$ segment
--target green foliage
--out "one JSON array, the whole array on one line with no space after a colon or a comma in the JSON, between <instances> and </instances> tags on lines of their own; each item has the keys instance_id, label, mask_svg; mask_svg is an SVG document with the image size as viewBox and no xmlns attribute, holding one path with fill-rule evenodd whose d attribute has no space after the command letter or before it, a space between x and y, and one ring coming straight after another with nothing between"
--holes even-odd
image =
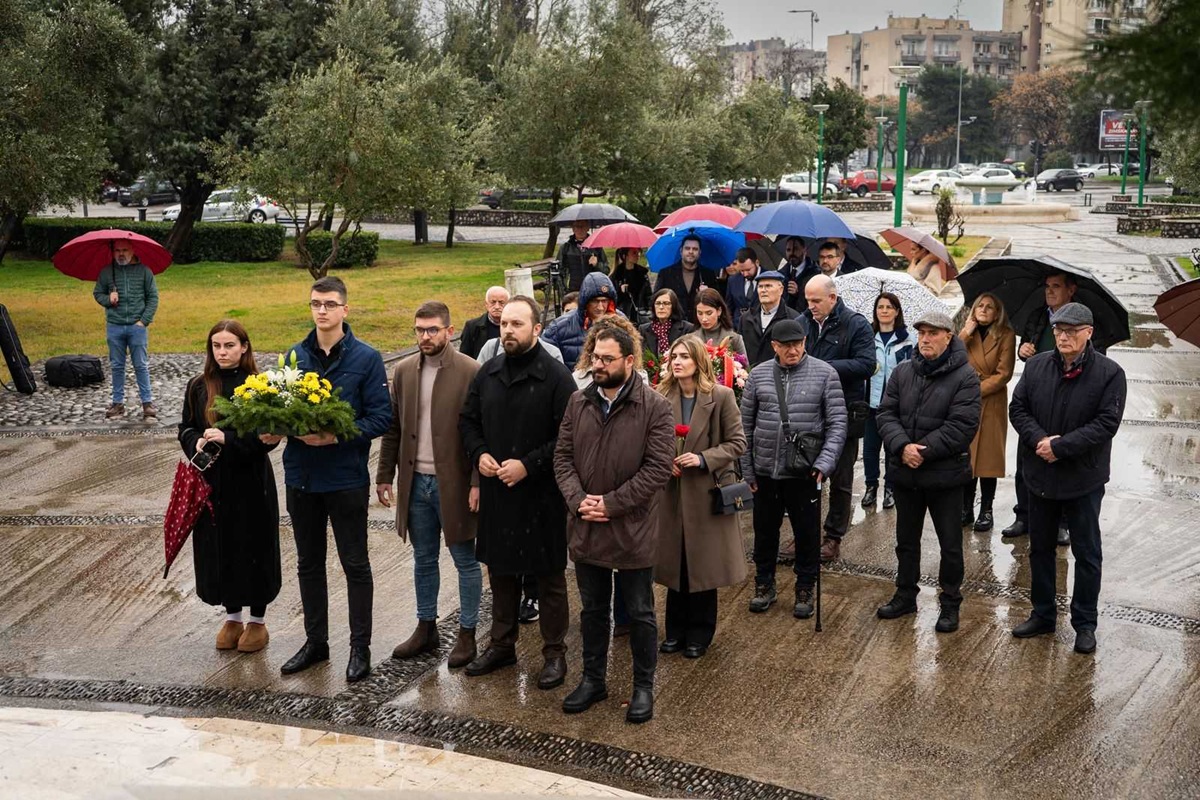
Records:
<instances>
[{"instance_id":1,"label":"green foliage","mask_svg":"<svg viewBox=\"0 0 1200 800\"><path fill-rule=\"evenodd\" d=\"M713 176L717 179L757 178L765 185L774 185L784 173L815 163L817 152L816 119L806 115L802 107L792 102L780 88L757 79L750 84L744 94L726 108L717 125L724 133L724 159ZM826 154L831 159L830 128L844 123L840 115L834 122L832 108L826 114Z\"/></svg>"},{"instance_id":2,"label":"green foliage","mask_svg":"<svg viewBox=\"0 0 1200 800\"><path fill-rule=\"evenodd\" d=\"M214 398L213 408L218 418L217 427L234 428L240 437L251 433L299 436L322 432L331 433L344 441L359 436L354 408L347 402L340 399L340 389L334 389L330 382L314 372L301 372L297 367L296 353L292 350L289 363L280 354L278 368L249 376L241 386L235 387L233 399Z\"/></svg>"},{"instance_id":3,"label":"green foliage","mask_svg":"<svg viewBox=\"0 0 1200 800\"><path fill-rule=\"evenodd\" d=\"M1200 132L1190 126L1184 126L1160 135L1158 141L1161 154L1158 163L1160 171L1172 176L1174 186L1191 191L1200 190Z\"/></svg>"},{"instance_id":4,"label":"green foliage","mask_svg":"<svg viewBox=\"0 0 1200 800\"><path fill-rule=\"evenodd\" d=\"M921 145L924 164L954 164L960 78L962 82L962 120L975 120L962 126L960 160L979 162L994 160L1003 155L999 145L1000 135L992 104L1001 91L1000 83L988 76L968 75L962 69L927 65L919 75L913 93L919 101L918 105L910 108L908 119L908 141Z\"/></svg>"},{"instance_id":5,"label":"green foliage","mask_svg":"<svg viewBox=\"0 0 1200 800\"><path fill-rule=\"evenodd\" d=\"M331 268L369 267L374 264L378 254L380 237L378 233L360 230L340 240L336 259L330 264ZM332 249L332 235L324 232L311 232L308 237L308 247L315 261L325 262Z\"/></svg>"},{"instance_id":6,"label":"green foliage","mask_svg":"<svg viewBox=\"0 0 1200 800\"><path fill-rule=\"evenodd\" d=\"M941 239L944 244L951 245L962 239L965 232L965 220L959 212L955 204L955 192L951 189L939 189L935 210L937 221L937 238ZM953 232L955 238L949 239Z\"/></svg>"},{"instance_id":7,"label":"green foliage","mask_svg":"<svg viewBox=\"0 0 1200 800\"><path fill-rule=\"evenodd\" d=\"M825 115L825 158L826 174L822 179L828 178L828 169L831 165L845 162L856 150L866 147L874 130L865 98L839 78L831 84L821 83L816 86L812 94L812 104L828 104L830 108ZM814 122L817 114L813 113Z\"/></svg>"},{"instance_id":8,"label":"green foliage","mask_svg":"<svg viewBox=\"0 0 1200 800\"><path fill-rule=\"evenodd\" d=\"M287 230L281 225L241 223L198 223L190 244L174 258L177 263L190 263L200 261L229 262L257 262L277 259L281 253ZM36 258L49 258L70 240L90 231L115 228L141 234L165 245L174 225L168 222L138 222L126 219L46 217L25 219L24 226L26 251Z\"/></svg>"},{"instance_id":9,"label":"green foliage","mask_svg":"<svg viewBox=\"0 0 1200 800\"><path fill-rule=\"evenodd\" d=\"M1171 195L1167 196L1157 196L1149 198L1149 202L1154 203L1177 204L1200 204L1200 195Z\"/></svg>"},{"instance_id":10,"label":"green foliage","mask_svg":"<svg viewBox=\"0 0 1200 800\"><path fill-rule=\"evenodd\" d=\"M1042 164L1042 169L1067 169L1074 168L1075 165L1072 153L1067 150L1059 149L1049 152L1044 158Z\"/></svg>"}]
</instances>

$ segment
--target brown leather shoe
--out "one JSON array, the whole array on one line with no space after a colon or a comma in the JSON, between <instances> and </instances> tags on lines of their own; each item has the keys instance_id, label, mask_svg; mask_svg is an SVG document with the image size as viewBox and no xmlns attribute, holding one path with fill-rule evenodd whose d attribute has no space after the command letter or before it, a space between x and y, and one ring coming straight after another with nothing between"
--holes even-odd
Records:
<instances>
[{"instance_id":1,"label":"brown leather shoe","mask_svg":"<svg viewBox=\"0 0 1200 800\"><path fill-rule=\"evenodd\" d=\"M238 652L249 653L258 652L266 646L269 640L269 635L265 624L261 623L249 622L246 626L237 643Z\"/></svg>"},{"instance_id":2,"label":"brown leather shoe","mask_svg":"<svg viewBox=\"0 0 1200 800\"><path fill-rule=\"evenodd\" d=\"M158 413L158 408L152 403L142 403L143 415L143 421L157 421Z\"/></svg>"},{"instance_id":3,"label":"brown leather shoe","mask_svg":"<svg viewBox=\"0 0 1200 800\"><path fill-rule=\"evenodd\" d=\"M112 419L125 416L126 411L124 405L117 403L113 403L107 410L105 414L105 419Z\"/></svg>"},{"instance_id":4,"label":"brown leather shoe","mask_svg":"<svg viewBox=\"0 0 1200 800\"><path fill-rule=\"evenodd\" d=\"M440 646L440 640L435 621L419 621L412 635L404 642L396 646L391 656L396 659L408 659L424 653L436 651Z\"/></svg>"},{"instance_id":5,"label":"brown leather shoe","mask_svg":"<svg viewBox=\"0 0 1200 800\"><path fill-rule=\"evenodd\" d=\"M477 653L475 629L471 629L460 627L455 643L449 655L448 662L449 668L454 669L460 668L465 666L475 659Z\"/></svg>"},{"instance_id":6,"label":"brown leather shoe","mask_svg":"<svg viewBox=\"0 0 1200 800\"><path fill-rule=\"evenodd\" d=\"M823 562L829 562L840 558L840 540L826 537L823 542L820 552L820 560Z\"/></svg>"},{"instance_id":7,"label":"brown leather shoe","mask_svg":"<svg viewBox=\"0 0 1200 800\"><path fill-rule=\"evenodd\" d=\"M567 669L565 658L560 656L547 659L546 660L538 679L538 689L547 690L555 688L563 684Z\"/></svg>"},{"instance_id":8,"label":"brown leather shoe","mask_svg":"<svg viewBox=\"0 0 1200 800\"><path fill-rule=\"evenodd\" d=\"M227 619L223 624L217 635L216 646L217 650L231 650L236 648L243 633L244 627L241 622L236 622Z\"/></svg>"}]
</instances>

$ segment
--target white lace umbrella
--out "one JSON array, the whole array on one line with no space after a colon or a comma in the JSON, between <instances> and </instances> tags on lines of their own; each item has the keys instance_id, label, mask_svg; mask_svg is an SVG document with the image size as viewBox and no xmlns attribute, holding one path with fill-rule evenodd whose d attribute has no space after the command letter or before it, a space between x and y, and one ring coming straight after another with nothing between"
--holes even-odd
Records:
<instances>
[{"instance_id":1,"label":"white lace umbrella","mask_svg":"<svg viewBox=\"0 0 1200 800\"><path fill-rule=\"evenodd\" d=\"M898 297L906 323L911 324L927 311L936 310L953 316L955 309L948 303L941 300L927 288L906 272L868 268L834 278L839 294L848 308L861 313L869 319L873 318L874 305L881 292L890 292Z\"/></svg>"}]
</instances>

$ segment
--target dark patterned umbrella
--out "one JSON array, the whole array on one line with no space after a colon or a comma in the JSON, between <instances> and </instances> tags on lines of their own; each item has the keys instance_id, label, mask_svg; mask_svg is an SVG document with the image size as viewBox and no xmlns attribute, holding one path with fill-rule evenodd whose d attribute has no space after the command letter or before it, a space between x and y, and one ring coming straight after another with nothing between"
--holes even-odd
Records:
<instances>
[{"instance_id":1,"label":"dark patterned umbrella","mask_svg":"<svg viewBox=\"0 0 1200 800\"><path fill-rule=\"evenodd\" d=\"M1154 305L1154 309L1161 322L1180 338L1200 347L1200 279L1193 279L1169 289L1158 297Z\"/></svg>"},{"instance_id":2,"label":"dark patterned umbrella","mask_svg":"<svg viewBox=\"0 0 1200 800\"><path fill-rule=\"evenodd\" d=\"M211 498L212 486L202 477L202 469L196 465L197 459L194 455L192 461L181 460L178 464L164 521L165 579L171 566L193 529L201 513L206 510L212 512ZM205 469L217 459L215 454L203 464Z\"/></svg>"}]
</instances>

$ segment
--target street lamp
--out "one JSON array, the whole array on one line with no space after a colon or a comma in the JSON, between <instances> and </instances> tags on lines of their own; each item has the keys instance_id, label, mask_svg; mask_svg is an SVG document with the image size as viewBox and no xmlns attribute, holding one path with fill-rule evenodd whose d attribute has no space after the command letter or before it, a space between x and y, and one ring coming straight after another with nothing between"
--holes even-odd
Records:
<instances>
[{"instance_id":1,"label":"street lamp","mask_svg":"<svg viewBox=\"0 0 1200 800\"><path fill-rule=\"evenodd\" d=\"M829 110L830 104L814 104L813 107L817 112L819 116L819 137L817 183L816 191L817 203L823 205L824 185L824 132L825 128L824 119L825 112Z\"/></svg>"},{"instance_id":2,"label":"street lamp","mask_svg":"<svg viewBox=\"0 0 1200 800\"><path fill-rule=\"evenodd\" d=\"M889 67L889 71L899 78L900 87L898 121L898 147L896 159L896 178L894 192L894 227L900 227L902 223L903 201L903 182L905 166L906 146L906 110L909 80L915 77L923 68L919 66L910 66L897 65ZM881 186L882 174L879 178Z\"/></svg>"},{"instance_id":3,"label":"street lamp","mask_svg":"<svg viewBox=\"0 0 1200 800\"><path fill-rule=\"evenodd\" d=\"M1126 133L1125 137L1124 152L1122 170L1121 187L1120 191L1121 195L1125 195L1126 191L1130 144L1131 131L1133 122L1136 118L1134 114L1130 112L1124 112L1123 119Z\"/></svg>"},{"instance_id":4,"label":"street lamp","mask_svg":"<svg viewBox=\"0 0 1200 800\"><path fill-rule=\"evenodd\" d=\"M877 177L880 182L882 181L883 168L884 135L884 127L888 117L881 115L874 118L878 126L877 169Z\"/></svg>"},{"instance_id":5,"label":"street lamp","mask_svg":"<svg viewBox=\"0 0 1200 800\"><path fill-rule=\"evenodd\" d=\"M812 51L814 60L816 51L815 46L815 22L819 21L819 17L814 10L806 9L792 9L787 12L793 14L808 14L810 17L810 50ZM809 70L809 97L811 98L813 87L813 78L814 70Z\"/></svg>"},{"instance_id":6,"label":"street lamp","mask_svg":"<svg viewBox=\"0 0 1200 800\"><path fill-rule=\"evenodd\" d=\"M1139 111L1140 115L1139 124L1139 138L1138 142L1139 152L1139 174L1138 207L1144 207L1144 194L1146 174L1146 157L1147 141L1149 133L1148 110L1151 102L1147 100L1135 102L1135 106Z\"/></svg>"},{"instance_id":7,"label":"street lamp","mask_svg":"<svg viewBox=\"0 0 1200 800\"><path fill-rule=\"evenodd\" d=\"M954 161L956 167L961 161L960 155L961 133L963 126L971 124L978 119L974 115L965 120L960 117L957 124L955 162Z\"/></svg>"}]
</instances>

